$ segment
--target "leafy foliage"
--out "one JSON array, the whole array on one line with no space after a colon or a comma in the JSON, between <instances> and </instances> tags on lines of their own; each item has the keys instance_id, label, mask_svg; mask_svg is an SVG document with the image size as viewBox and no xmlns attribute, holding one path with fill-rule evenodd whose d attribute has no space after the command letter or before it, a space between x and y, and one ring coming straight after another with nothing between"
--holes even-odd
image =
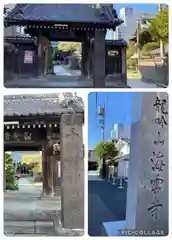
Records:
<instances>
[{"instance_id":1,"label":"leafy foliage","mask_svg":"<svg viewBox=\"0 0 172 240\"><path fill-rule=\"evenodd\" d=\"M149 31L152 36L154 40L158 41L162 40L165 43L169 42L168 41L168 27L169 11L168 6L163 6L165 7L161 7L161 9L155 17L156 18L152 19L149 29Z\"/></svg>"},{"instance_id":2,"label":"leafy foliage","mask_svg":"<svg viewBox=\"0 0 172 240\"><path fill-rule=\"evenodd\" d=\"M59 42L57 47L59 51L68 51L73 52L77 50L79 48L81 48L81 43L77 42Z\"/></svg>"},{"instance_id":3,"label":"leafy foliage","mask_svg":"<svg viewBox=\"0 0 172 240\"><path fill-rule=\"evenodd\" d=\"M42 157L41 152L40 154L26 155L22 155L21 163L24 164L26 164L28 167L32 168L32 172L36 174L38 173L42 173Z\"/></svg>"},{"instance_id":4,"label":"leafy foliage","mask_svg":"<svg viewBox=\"0 0 172 240\"><path fill-rule=\"evenodd\" d=\"M143 46L142 50L142 54L144 55L148 55L151 54L152 51L160 47L160 46L159 42L149 42L151 43L147 43Z\"/></svg>"},{"instance_id":5,"label":"leafy foliage","mask_svg":"<svg viewBox=\"0 0 172 240\"><path fill-rule=\"evenodd\" d=\"M137 71L138 65L137 67L138 64L137 59L127 59L127 69L131 71Z\"/></svg>"},{"instance_id":6,"label":"leafy foliage","mask_svg":"<svg viewBox=\"0 0 172 240\"><path fill-rule=\"evenodd\" d=\"M127 58L129 58L135 54L136 50L136 43L132 41L129 41L129 43L127 49Z\"/></svg>"},{"instance_id":7,"label":"leafy foliage","mask_svg":"<svg viewBox=\"0 0 172 240\"><path fill-rule=\"evenodd\" d=\"M15 181L15 173L13 165L13 160L10 154L6 153L5 154L5 178L6 184L5 182L6 188L6 189L13 190L14 190L18 189L17 185Z\"/></svg>"},{"instance_id":8,"label":"leafy foliage","mask_svg":"<svg viewBox=\"0 0 172 240\"><path fill-rule=\"evenodd\" d=\"M148 28L144 29L141 28L140 31L139 42L140 48L141 50L143 46L148 43L155 42L159 42L161 39L164 43L168 43L168 27L169 11L168 6L161 7L161 10L157 13L153 19L149 21ZM136 31L133 38L130 40L136 43L137 41L137 31Z\"/></svg>"},{"instance_id":9,"label":"leafy foliage","mask_svg":"<svg viewBox=\"0 0 172 240\"><path fill-rule=\"evenodd\" d=\"M118 151L113 142L108 142L100 141L95 147L95 155L98 157L107 159L108 158L113 158L117 156L118 155Z\"/></svg>"}]
</instances>

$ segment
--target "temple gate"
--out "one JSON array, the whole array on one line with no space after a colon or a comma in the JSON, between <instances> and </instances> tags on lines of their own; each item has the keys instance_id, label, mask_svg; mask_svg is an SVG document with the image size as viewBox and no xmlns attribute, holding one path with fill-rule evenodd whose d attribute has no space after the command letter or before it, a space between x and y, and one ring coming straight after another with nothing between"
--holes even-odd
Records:
<instances>
[{"instance_id":1,"label":"temple gate","mask_svg":"<svg viewBox=\"0 0 172 240\"><path fill-rule=\"evenodd\" d=\"M42 167L43 185L40 199L42 199L46 196L52 197L61 196L61 204L62 206L61 215L62 227L71 229L76 228L84 229L84 170L82 128L84 121L84 111L82 99L73 96L69 93L60 94L25 95L9 96L5 96L4 101L4 151L42 151Z\"/></svg>"},{"instance_id":2,"label":"temple gate","mask_svg":"<svg viewBox=\"0 0 172 240\"><path fill-rule=\"evenodd\" d=\"M93 87L100 88L106 87L106 79L107 75L106 64L106 44L105 37L108 29L115 31L117 26L123 23L123 21L119 19L116 11L113 7L113 4L16 4L15 8L6 15L4 22L6 27L13 25L18 26L25 26L25 32L30 35L32 39L37 39L37 50L39 67L38 68L38 75L45 75L50 72L48 65L48 56L51 51L50 42L53 41L66 41L81 42L82 48L81 74L80 81L92 80L93 84ZM125 76L124 68L120 67L117 67L121 75ZM122 81L120 77L119 81L122 86L126 85L126 79ZM92 43L94 40L94 46L92 49ZM121 60L125 62L125 59ZM114 77L114 83L116 80Z\"/></svg>"}]
</instances>

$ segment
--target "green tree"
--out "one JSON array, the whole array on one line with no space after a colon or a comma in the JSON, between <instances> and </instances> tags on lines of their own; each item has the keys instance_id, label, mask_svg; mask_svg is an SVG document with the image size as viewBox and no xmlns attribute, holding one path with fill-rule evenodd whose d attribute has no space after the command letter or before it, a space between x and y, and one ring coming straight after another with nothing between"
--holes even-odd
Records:
<instances>
[{"instance_id":1,"label":"green tree","mask_svg":"<svg viewBox=\"0 0 172 240\"><path fill-rule=\"evenodd\" d=\"M15 171L13 165L13 160L10 154L6 153L5 154L5 174L4 172L5 176L5 185L6 189L13 190L19 189L18 188L15 182Z\"/></svg>"},{"instance_id":2,"label":"green tree","mask_svg":"<svg viewBox=\"0 0 172 240\"><path fill-rule=\"evenodd\" d=\"M114 144L115 143L109 142L100 141L95 147L95 154L96 156L101 158L102 159L106 159L111 158L111 159L117 156L118 155L118 151Z\"/></svg>"},{"instance_id":3,"label":"green tree","mask_svg":"<svg viewBox=\"0 0 172 240\"><path fill-rule=\"evenodd\" d=\"M133 56L136 52L136 43L133 41L129 41L127 48L127 59Z\"/></svg>"},{"instance_id":4,"label":"green tree","mask_svg":"<svg viewBox=\"0 0 172 240\"><path fill-rule=\"evenodd\" d=\"M158 41L162 40L164 43L168 43L168 27L169 11L168 6L161 7L161 10L156 14L155 18L151 20L151 25L150 23L149 31L152 36L154 40Z\"/></svg>"},{"instance_id":5,"label":"green tree","mask_svg":"<svg viewBox=\"0 0 172 240\"><path fill-rule=\"evenodd\" d=\"M79 48L81 48L81 43L77 42L59 42L57 48L59 51L68 51L73 52L77 50Z\"/></svg>"}]
</instances>

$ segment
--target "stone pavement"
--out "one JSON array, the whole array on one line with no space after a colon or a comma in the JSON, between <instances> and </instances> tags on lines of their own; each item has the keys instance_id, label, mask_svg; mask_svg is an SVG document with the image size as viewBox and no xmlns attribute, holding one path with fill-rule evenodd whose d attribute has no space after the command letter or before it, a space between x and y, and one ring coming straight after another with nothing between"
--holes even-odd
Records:
<instances>
[{"instance_id":1,"label":"stone pavement","mask_svg":"<svg viewBox=\"0 0 172 240\"><path fill-rule=\"evenodd\" d=\"M43 235L54 236L54 219L59 215L61 208L61 201L60 197L53 197L47 198L40 200L41 189L32 187L32 183L28 179L24 178L19 180L19 191L8 191L4 193L4 234L9 236L26 235L30 236L30 234Z\"/></svg>"},{"instance_id":2,"label":"stone pavement","mask_svg":"<svg viewBox=\"0 0 172 240\"><path fill-rule=\"evenodd\" d=\"M143 81L137 79L129 78L128 77L127 83L129 87L134 88L159 88L156 84L152 83L143 82Z\"/></svg>"},{"instance_id":3,"label":"stone pavement","mask_svg":"<svg viewBox=\"0 0 172 240\"><path fill-rule=\"evenodd\" d=\"M94 174L89 174L88 179L89 177L88 186L88 234L91 236L101 236L101 222L123 220L125 219L126 207L126 191L127 185L125 181L123 181L124 188L120 189L118 188L119 184L119 180L117 180L117 185L113 185L107 181L105 180L100 180L98 176L96 177L90 176Z\"/></svg>"},{"instance_id":4,"label":"stone pavement","mask_svg":"<svg viewBox=\"0 0 172 240\"><path fill-rule=\"evenodd\" d=\"M56 74L57 75L50 75L38 77L30 77L16 76L16 78L5 82L5 87L8 88L60 88L93 88L93 80L86 79L82 77L81 78L81 74L80 70L72 70L68 69L66 66L58 65L57 65L53 67ZM146 83L135 79L129 78L127 81L128 87L135 88L156 88L158 87L154 84ZM126 88L126 86L122 86L120 82L116 81L114 83L114 79L113 81L108 79L106 82L106 87L109 88Z\"/></svg>"}]
</instances>

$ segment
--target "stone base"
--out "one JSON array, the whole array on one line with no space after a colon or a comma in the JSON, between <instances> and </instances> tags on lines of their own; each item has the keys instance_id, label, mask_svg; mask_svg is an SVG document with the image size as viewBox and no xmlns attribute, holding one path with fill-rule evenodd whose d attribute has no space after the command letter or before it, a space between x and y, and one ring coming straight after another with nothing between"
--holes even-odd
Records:
<instances>
[{"instance_id":1,"label":"stone base","mask_svg":"<svg viewBox=\"0 0 172 240\"><path fill-rule=\"evenodd\" d=\"M58 215L54 217L54 229L53 236L83 236L84 234L84 229L74 229L64 228L62 227L61 216L61 212L59 211Z\"/></svg>"},{"instance_id":2,"label":"stone base","mask_svg":"<svg viewBox=\"0 0 172 240\"><path fill-rule=\"evenodd\" d=\"M103 222L102 225L102 236L111 236L109 237L118 236L122 236L121 230L122 231L126 226L126 222L124 219L123 221L119 221Z\"/></svg>"},{"instance_id":3,"label":"stone base","mask_svg":"<svg viewBox=\"0 0 172 240\"><path fill-rule=\"evenodd\" d=\"M84 229L68 229L59 227L55 227L54 232L54 236L83 236L84 234Z\"/></svg>"},{"instance_id":4,"label":"stone base","mask_svg":"<svg viewBox=\"0 0 172 240\"><path fill-rule=\"evenodd\" d=\"M156 237L161 236L161 237L169 235L167 234L169 233L162 230L146 230L140 229L140 232L139 229L138 229L131 231L131 228L127 233L127 224L126 220L122 220L124 221L119 221L103 222L102 225L102 232L101 236L107 236L111 237L120 236L126 237L124 236L132 237L130 236L139 237L137 236L144 237Z\"/></svg>"}]
</instances>

